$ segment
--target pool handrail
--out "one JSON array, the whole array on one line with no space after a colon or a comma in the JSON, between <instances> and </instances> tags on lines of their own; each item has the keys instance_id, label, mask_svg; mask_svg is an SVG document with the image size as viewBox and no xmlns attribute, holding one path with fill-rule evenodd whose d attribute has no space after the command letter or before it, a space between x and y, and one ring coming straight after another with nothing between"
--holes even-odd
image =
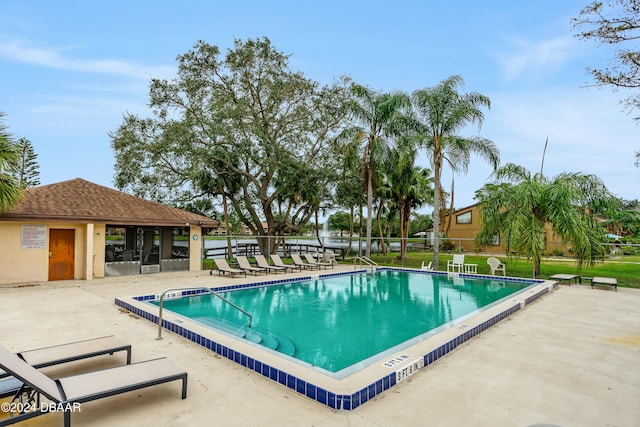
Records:
<instances>
[{"instance_id":1,"label":"pool handrail","mask_svg":"<svg viewBox=\"0 0 640 427\"><path fill-rule=\"evenodd\" d=\"M155 340L162 340L162 322L163 304L164 296L169 292L173 291L194 290L203 290L219 298L223 301L227 303L249 317L249 322L248 327L251 328L253 319L253 316L243 309L211 289L207 287L185 287L181 288L169 288L162 292L159 299L158 327L158 335Z\"/></svg>"},{"instance_id":2,"label":"pool handrail","mask_svg":"<svg viewBox=\"0 0 640 427\"><path fill-rule=\"evenodd\" d=\"M379 264L369 258L365 256L356 256L354 259L354 268L357 261L360 261L361 266L363 262L368 265L368 266L376 269L379 268Z\"/></svg>"}]
</instances>

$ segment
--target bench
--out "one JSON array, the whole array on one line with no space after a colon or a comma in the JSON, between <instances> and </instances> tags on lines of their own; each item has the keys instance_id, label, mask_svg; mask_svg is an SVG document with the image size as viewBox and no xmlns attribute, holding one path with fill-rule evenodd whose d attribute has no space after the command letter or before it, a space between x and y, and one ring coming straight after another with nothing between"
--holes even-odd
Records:
<instances>
[{"instance_id":1,"label":"bench","mask_svg":"<svg viewBox=\"0 0 640 427\"><path fill-rule=\"evenodd\" d=\"M570 287L572 279L573 281L574 279L577 284L580 277L581 276L570 274L556 274L549 277L550 280L555 280L559 282L564 281L566 281L569 285Z\"/></svg>"},{"instance_id":2,"label":"bench","mask_svg":"<svg viewBox=\"0 0 640 427\"><path fill-rule=\"evenodd\" d=\"M591 281L591 284L592 290L595 285L604 285L613 286L614 288L616 292L617 290L617 279L615 278L603 277L593 277Z\"/></svg>"}]
</instances>

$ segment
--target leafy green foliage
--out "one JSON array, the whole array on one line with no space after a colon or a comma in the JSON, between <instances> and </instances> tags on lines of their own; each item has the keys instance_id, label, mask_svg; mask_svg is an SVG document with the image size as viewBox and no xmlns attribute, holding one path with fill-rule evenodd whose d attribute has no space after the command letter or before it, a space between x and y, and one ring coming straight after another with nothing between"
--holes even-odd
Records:
<instances>
[{"instance_id":1,"label":"leafy green foliage","mask_svg":"<svg viewBox=\"0 0 640 427\"><path fill-rule=\"evenodd\" d=\"M478 154L489 162L495 170L499 164L499 151L492 141L481 137L463 138L456 134L469 124L476 124L480 127L484 119L483 108L490 108L490 98L476 92L459 93L458 88L462 86L464 82L461 76L455 75L444 80L435 86L414 91L412 95L412 103L417 116L415 127L421 139L421 144L432 161L434 178L434 198L433 202L434 210L433 219L435 226L435 237L439 238L441 220L445 203L442 189L441 176L443 166L446 161L455 172L466 171L470 153ZM439 248L437 244L434 253L434 262L437 266L439 262Z\"/></svg>"},{"instance_id":2,"label":"leafy green foliage","mask_svg":"<svg viewBox=\"0 0 640 427\"><path fill-rule=\"evenodd\" d=\"M482 228L476 239L478 245L488 245L498 234L507 253L513 252L527 257L533 261L535 275L539 276L541 259L546 250L547 236L546 225L550 226L554 233L571 246L580 269L585 262L591 266L595 261L604 257L605 249L603 243L605 239L604 230L593 214L595 206L601 209L612 203L612 197L600 179L594 176L580 173L563 173L550 180L541 174L532 175L525 167L509 163L496 172L496 183L489 183L475 193L482 217Z\"/></svg>"},{"instance_id":3,"label":"leafy green foliage","mask_svg":"<svg viewBox=\"0 0 640 427\"><path fill-rule=\"evenodd\" d=\"M19 184L22 189L31 188L40 185L39 170L39 164L37 161L37 154L28 138L19 138L16 144L17 158L15 166L15 174Z\"/></svg>"},{"instance_id":4,"label":"leafy green foliage","mask_svg":"<svg viewBox=\"0 0 640 427\"><path fill-rule=\"evenodd\" d=\"M335 230L339 231L342 236L343 232L347 232L350 230L351 218L350 214L346 212L339 211L329 216L328 221L328 225L330 230Z\"/></svg>"},{"instance_id":5,"label":"leafy green foliage","mask_svg":"<svg viewBox=\"0 0 640 427\"><path fill-rule=\"evenodd\" d=\"M7 131L7 127L0 121L0 213L5 212L21 200L22 196L21 188L15 177L14 171L16 163L18 159L18 150L10 135ZM4 113L0 112L0 119L4 118Z\"/></svg>"},{"instance_id":6,"label":"leafy green foliage","mask_svg":"<svg viewBox=\"0 0 640 427\"><path fill-rule=\"evenodd\" d=\"M391 138L399 134L406 120L406 114L410 106L410 100L407 95L401 92L379 93L365 86L354 84L351 89L353 99L349 105L352 120L358 125L346 130L345 134L352 135L356 141L361 141L363 146L362 163L363 167L365 191L367 198L366 257L371 256L371 237L373 222L373 200L376 190L376 171L378 164L376 160L375 151L382 147L388 146L392 143Z\"/></svg>"},{"instance_id":7,"label":"leafy green foliage","mask_svg":"<svg viewBox=\"0 0 640 427\"><path fill-rule=\"evenodd\" d=\"M178 77L172 80L152 79L150 91L153 118L143 119L128 114L119 129L110 135L116 156L116 186L138 195L173 204L224 195L232 207L235 215L256 235L281 235L298 231L307 223L323 201L331 198L340 166L341 140L337 138L347 112L346 103L349 98L349 81L341 78L329 86L322 87L289 68L289 57L276 50L267 38L236 42L223 58L218 48L201 41L190 51L178 57Z\"/></svg>"}]
</instances>

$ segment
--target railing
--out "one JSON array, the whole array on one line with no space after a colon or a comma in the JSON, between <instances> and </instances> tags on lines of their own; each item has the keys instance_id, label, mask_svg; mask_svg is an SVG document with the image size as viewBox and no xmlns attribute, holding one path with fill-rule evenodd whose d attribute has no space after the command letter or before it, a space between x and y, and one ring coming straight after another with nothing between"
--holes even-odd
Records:
<instances>
[{"instance_id":1,"label":"railing","mask_svg":"<svg viewBox=\"0 0 640 427\"><path fill-rule=\"evenodd\" d=\"M359 261L361 266L363 262L364 263L371 267L375 267L377 269L380 265L369 258L365 256L356 256L354 259L354 266Z\"/></svg>"},{"instance_id":2,"label":"railing","mask_svg":"<svg viewBox=\"0 0 640 427\"><path fill-rule=\"evenodd\" d=\"M162 322L163 306L163 302L165 295L169 292L175 291L190 290L203 290L219 298L223 301L229 304L244 314L249 317L249 322L248 326L251 327L252 326L253 316L243 309L209 288L205 287L187 287L183 288L171 288L164 290L159 299L158 329L158 335L156 340L162 340Z\"/></svg>"}]
</instances>

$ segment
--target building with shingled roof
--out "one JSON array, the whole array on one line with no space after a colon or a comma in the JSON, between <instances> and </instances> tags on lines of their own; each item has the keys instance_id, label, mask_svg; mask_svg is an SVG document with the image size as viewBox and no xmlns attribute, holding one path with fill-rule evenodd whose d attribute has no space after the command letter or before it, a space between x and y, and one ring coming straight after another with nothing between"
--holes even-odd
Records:
<instances>
[{"instance_id":1,"label":"building with shingled roof","mask_svg":"<svg viewBox=\"0 0 640 427\"><path fill-rule=\"evenodd\" d=\"M0 233L2 243L0 247L0 284L37 282L58 280L81 279L89 280L106 276L141 274L165 271L198 270L202 269L203 229L217 227L218 221L193 213L147 200L77 178L71 180L25 190L23 200L7 212L0 214Z\"/></svg>"}]
</instances>

